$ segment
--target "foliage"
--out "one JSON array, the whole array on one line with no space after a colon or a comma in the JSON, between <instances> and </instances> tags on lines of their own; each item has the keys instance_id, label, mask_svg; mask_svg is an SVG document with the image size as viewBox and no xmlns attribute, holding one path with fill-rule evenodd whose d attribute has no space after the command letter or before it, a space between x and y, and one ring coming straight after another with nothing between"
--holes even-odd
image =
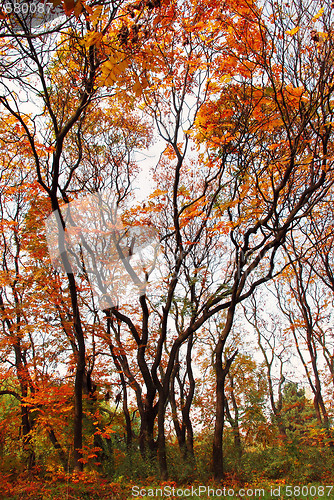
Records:
<instances>
[{"instance_id":1,"label":"foliage","mask_svg":"<svg viewBox=\"0 0 334 500\"><path fill-rule=\"evenodd\" d=\"M144 1L54 0L51 20L14 11L0 13L0 211L1 215L0 306L0 460L5 495L38 496L124 497L128 492L124 482L174 479L179 483L212 479L262 480L325 481L333 463L332 393L334 377L332 302L333 283L332 254L334 67L332 32L333 5L328 1L256 2L252 0L203 1L151 0ZM313 399L308 400L291 375L293 354L300 359ZM135 185L145 167L150 180L146 201L138 203ZM148 164L154 141L162 144L155 166Z\"/></svg>"}]
</instances>

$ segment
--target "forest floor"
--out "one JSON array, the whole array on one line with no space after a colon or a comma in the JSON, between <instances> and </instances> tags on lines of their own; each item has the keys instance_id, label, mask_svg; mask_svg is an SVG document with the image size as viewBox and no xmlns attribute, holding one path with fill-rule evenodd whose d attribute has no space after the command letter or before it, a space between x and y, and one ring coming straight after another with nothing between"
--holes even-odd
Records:
<instances>
[{"instance_id":1,"label":"forest floor","mask_svg":"<svg viewBox=\"0 0 334 500\"><path fill-rule=\"evenodd\" d=\"M186 500L190 498L194 500L205 500L209 499L216 500L239 498L247 500L258 498L266 500L273 499L293 499L314 500L325 499L334 500L334 485L324 484L287 484L285 480L266 482L255 484L248 484L228 481L220 485L211 483L203 484L197 482L179 485L172 481L164 482L158 482L154 477L143 482L136 482L120 476L115 482L90 473L77 474L65 477L56 474L52 477L27 476L23 474L15 477L9 474L0 474L0 500L6 500L132 500L147 500L152 498L170 500Z\"/></svg>"}]
</instances>

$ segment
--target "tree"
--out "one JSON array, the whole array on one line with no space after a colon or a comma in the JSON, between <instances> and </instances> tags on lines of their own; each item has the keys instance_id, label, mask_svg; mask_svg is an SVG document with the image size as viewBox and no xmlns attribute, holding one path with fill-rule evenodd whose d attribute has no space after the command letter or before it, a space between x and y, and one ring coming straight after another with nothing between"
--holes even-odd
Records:
<instances>
[{"instance_id":1,"label":"tree","mask_svg":"<svg viewBox=\"0 0 334 500\"><path fill-rule=\"evenodd\" d=\"M303 324L307 332L308 349L314 366L313 371L317 372L317 348L320 347L332 382L334 375L332 336L332 330L330 326L330 320L332 313L331 303L332 289L332 270L331 266L332 240L332 227L331 216L332 210L331 193L324 201L316 206L309 215L304 227L300 229L301 233L290 239L285 247L293 276L296 276L296 284L292 293L294 299L297 303L302 317L297 323L299 327ZM318 388L315 392L313 383L313 393L321 392L320 381L316 381ZM316 379L320 375L314 374Z\"/></svg>"},{"instance_id":2,"label":"tree","mask_svg":"<svg viewBox=\"0 0 334 500\"><path fill-rule=\"evenodd\" d=\"M314 405L319 424L327 428L329 427L329 419L327 410L324 402L322 386L320 374L321 369L318 357L318 346L317 338L322 336L322 326L326 320L328 313L326 310L327 304L322 302L323 295L319 289L317 283L312 283L312 279L310 274L305 270L307 269L300 260L293 261L290 256L290 266L289 294L293 299L284 299L281 286L277 285L278 301L280 309L287 318L294 338L297 351L304 368L311 389L314 395ZM307 349L311 367L310 369L305 357L305 353L303 349L303 344ZM291 273L295 277L295 281L291 279Z\"/></svg>"},{"instance_id":3,"label":"tree","mask_svg":"<svg viewBox=\"0 0 334 500\"><path fill-rule=\"evenodd\" d=\"M270 405L275 420L277 424L280 436L283 441L286 437L286 432L282 417L283 393L283 386L285 382L285 371L284 367L291 355L288 348L287 340L283 332L283 327L278 317L264 312L264 306L254 294L250 300L250 310L247 310L247 306L243 306L245 318L254 329L254 332L257 336L257 342L263 357L266 374Z\"/></svg>"},{"instance_id":4,"label":"tree","mask_svg":"<svg viewBox=\"0 0 334 500\"><path fill-rule=\"evenodd\" d=\"M284 388L283 395L284 405L283 403L285 426L289 436L292 441L295 441L302 438L302 437L307 431L306 429L310 427L315 416L311 406L305 396L305 389L298 389L298 384L293 382L287 382Z\"/></svg>"},{"instance_id":5,"label":"tree","mask_svg":"<svg viewBox=\"0 0 334 500\"><path fill-rule=\"evenodd\" d=\"M1 350L1 361L7 366L8 374L1 379L1 395L10 395L17 399L21 413L21 429L23 440L23 451L27 456L27 465L30 470L35 462L35 453L32 443L37 421L43 412L40 401L47 398L45 391L52 392L50 379L55 376L55 365L60 362L61 357L58 353L60 343L52 339L55 329L48 321L45 309L40 305L46 306L45 280L49 280L53 284L53 277L49 266L40 266L46 254L45 244L36 244L37 236L33 230L36 208L33 201L40 191L38 184L34 182L28 163L22 161L22 154L26 147L26 143L20 144L15 135L23 131L18 126L13 135L10 120L6 129L6 153L2 157L8 169L2 171L0 202L1 211L2 237L1 245L2 253L0 301L2 329ZM53 425L48 424L44 426L48 436L57 450L65 468L66 458L55 434ZM18 383L12 387L14 372ZM48 305L48 315L53 313L52 306ZM64 402L61 391L58 394L60 401Z\"/></svg>"},{"instance_id":6,"label":"tree","mask_svg":"<svg viewBox=\"0 0 334 500\"><path fill-rule=\"evenodd\" d=\"M128 142L126 136L127 125L122 122L124 145L118 152L118 156L114 155L108 134L117 123L110 113L102 114L102 107L108 104L108 94L105 98L97 87L101 57L94 45L81 45L77 37L85 38L99 12L99 5L94 4L83 13L86 19L61 18L56 28L41 26L38 35L33 34L33 28L18 16L16 22L12 24L12 16L2 19L2 28L7 30L5 35L1 38L2 48L6 54L2 60L1 81L1 104L6 113L3 119L11 117L24 138L25 149L23 153L35 170L34 178L44 190L53 210L60 214L60 229L64 229L66 224L59 211L61 197L65 203L81 189L98 189L101 185L116 184L116 190L121 198L127 194L126 184L121 185L120 164L125 165L121 175L127 179L126 166L131 164L129 152L134 143ZM63 265L67 271L68 289L70 305L67 313L62 312L62 323L72 342L76 361L75 382L74 439L74 466L82 469L81 457L82 441L82 396L84 386L87 381L85 327L80 310L79 284L70 267L66 253L61 251ZM103 139L108 143L103 154L97 144L101 130L93 126L91 120L109 128ZM109 3L104 14L105 30L115 17L118 7ZM25 96L34 103L33 110L26 114L24 107ZM94 100L99 95L100 109L94 108ZM9 79L15 83L14 88L8 84ZM93 164L98 154L99 162ZM64 296L67 303L67 291Z\"/></svg>"},{"instance_id":7,"label":"tree","mask_svg":"<svg viewBox=\"0 0 334 500\"><path fill-rule=\"evenodd\" d=\"M292 13L269 3L266 10L242 0L222 5L214 2L194 3L161 2L106 4L106 10L97 2L80 2L74 16L64 19L64 23L35 37L24 23L19 31L4 18L8 33L2 40L3 51L1 104L22 130L37 179L57 216L57 254L66 273L67 289L61 289L61 296L67 307L60 311L63 330L72 343L75 362L74 466L81 469L83 391L94 397L93 371L97 357L95 333L123 376L123 395L126 384L134 391L141 420L140 441L142 452L158 453L161 478L168 476L165 428L167 403L174 403L170 388L177 375L182 346L192 340L210 320L225 310L224 325L215 333L216 416L212 459L216 481L223 478L222 440L225 414L225 382L236 353L224 360L224 351L239 304L280 271L276 258L289 233L302 225L310 211L332 187L331 131L332 57L330 37L325 37L315 49L306 32L314 21L299 5L292 5L293 16L298 15L300 31L288 32ZM129 155L117 157L110 154L110 136L103 136L103 147L93 139L99 135L95 125L101 115L108 129L112 126L105 113L115 103L121 103L126 114L137 107L152 120L165 146L154 173L156 188L145 205L128 206L134 168ZM115 256L125 282L118 285L122 295L128 283L138 289L135 301L110 301L100 314L88 287L89 271L80 261L85 249L94 262L94 239L83 238L83 222L72 225L68 214L86 199L103 204L103 190L115 193L115 208L123 223L111 232L109 249L114 249L104 269L109 272ZM141 246L142 228L155 227L162 246L161 258L139 265L134 250ZM76 253L63 235L73 229L80 233ZM36 100L34 110L27 115L22 101L24 92ZM7 75L15 80L18 93L7 86ZM110 206L106 212L113 222L114 211ZM189 388L193 385L188 362ZM117 146L127 141L122 133ZM325 33L329 22L323 17ZM93 268L97 279L103 276ZM89 345L88 332L94 334ZM96 159L103 168L95 168ZM100 278L100 291L105 287Z\"/></svg>"},{"instance_id":8,"label":"tree","mask_svg":"<svg viewBox=\"0 0 334 500\"><path fill-rule=\"evenodd\" d=\"M240 67L240 81L226 87L219 100L203 106L201 112L200 131L207 144L219 151L218 159L231 156L237 166L233 188L240 198L236 204L228 209L229 218L233 228L230 233L232 243L235 247L235 275L231 287L233 291L228 308L226 327L217 345L216 360L217 382L217 413L214 451L215 477L220 479L222 470L223 392L224 369L222 365L222 354L227 337L231 329L237 303L251 294L258 284L273 277L276 253L291 229L295 230L300 221L325 194L332 184L328 155L330 148L331 125L327 125L332 115L331 101L332 49L330 37L326 37L313 49L308 33L314 22L311 12L317 13L315 5L310 11L293 3L286 8L269 3L267 9L255 15L253 25L260 35L261 41L257 46L258 37L249 41L249 30L234 26L231 37L238 35L240 42L236 44L231 43L231 56ZM288 23L296 17L301 31L288 29ZM261 261L262 277L250 280ZM328 18L322 19L324 33L329 31ZM288 52L290 57L289 62L285 59Z\"/></svg>"},{"instance_id":9,"label":"tree","mask_svg":"<svg viewBox=\"0 0 334 500\"><path fill-rule=\"evenodd\" d=\"M190 336L187 343L187 347L185 361L184 373L182 373L181 368L180 351L175 363L174 372L171 379L170 398L170 403L172 411L172 417L180 449L184 459L189 461L194 460L194 435L193 426L190 417L190 411L194 397L196 384L193 371L192 360L194 337ZM178 418L177 412L176 389L176 382L177 382L180 401L179 403L181 414L181 424ZM186 382L188 378L188 388Z\"/></svg>"}]
</instances>

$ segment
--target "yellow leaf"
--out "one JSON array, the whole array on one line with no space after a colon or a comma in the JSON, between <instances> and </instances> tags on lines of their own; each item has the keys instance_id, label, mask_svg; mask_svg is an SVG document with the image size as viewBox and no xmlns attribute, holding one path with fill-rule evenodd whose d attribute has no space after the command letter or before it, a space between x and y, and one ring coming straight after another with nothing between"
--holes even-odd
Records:
<instances>
[{"instance_id":1,"label":"yellow leaf","mask_svg":"<svg viewBox=\"0 0 334 500\"><path fill-rule=\"evenodd\" d=\"M99 6L95 8L93 13L90 17L90 20L93 25L94 26L95 26L100 18L103 8L103 6Z\"/></svg>"},{"instance_id":2,"label":"yellow leaf","mask_svg":"<svg viewBox=\"0 0 334 500\"><path fill-rule=\"evenodd\" d=\"M317 14L313 17L312 21L316 21L318 19L323 15L324 11L324 7L322 7Z\"/></svg>"},{"instance_id":3,"label":"yellow leaf","mask_svg":"<svg viewBox=\"0 0 334 500\"><path fill-rule=\"evenodd\" d=\"M88 47L89 47L96 44L101 40L103 36L102 34L97 32L93 32L88 35L85 42L87 48Z\"/></svg>"},{"instance_id":4,"label":"yellow leaf","mask_svg":"<svg viewBox=\"0 0 334 500\"><path fill-rule=\"evenodd\" d=\"M162 190L158 188L154 192L150 194L149 198L151 199L158 196L163 195L164 195L169 191L165 190Z\"/></svg>"},{"instance_id":5,"label":"yellow leaf","mask_svg":"<svg viewBox=\"0 0 334 500\"><path fill-rule=\"evenodd\" d=\"M300 29L300 27L298 26L292 29L293 30L286 31L286 34L292 36L297 33Z\"/></svg>"},{"instance_id":6,"label":"yellow leaf","mask_svg":"<svg viewBox=\"0 0 334 500\"><path fill-rule=\"evenodd\" d=\"M136 81L133 87L133 90L137 98L138 97L141 95L142 91L142 86L138 77L137 76Z\"/></svg>"},{"instance_id":7,"label":"yellow leaf","mask_svg":"<svg viewBox=\"0 0 334 500\"><path fill-rule=\"evenodd\" d=\"M106 61L102 66L102 71L107 72L105 73L112 71L114 68L114 63L109 60L110 61Z\"/></svg>"},{"instance_id":8,"label":"yellow leaf","mask_svg":"<svg viewBox=\"0 0 334 500\"><path fill-rule=\"evenodd\" d=\"M129 64L129 60L125 59L119 63L118 64L117 66L120 72L122 72L126 69L128 68Z\"/></svg>"}]
</instances>

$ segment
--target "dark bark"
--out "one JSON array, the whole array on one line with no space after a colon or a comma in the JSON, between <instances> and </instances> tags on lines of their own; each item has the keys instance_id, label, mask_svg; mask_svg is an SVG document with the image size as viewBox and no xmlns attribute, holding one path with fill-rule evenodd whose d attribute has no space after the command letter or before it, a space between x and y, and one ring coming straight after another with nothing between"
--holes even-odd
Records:
<instances>
[{"instance_id":1,"label":"dark bark","mask_svg":"<svg viewBox=\"0 0 334 500\"><path fill-rule=\"evenodd\" d=\"M172 418L174 427L180 450L185 459L185 447L186 437L185 428L182 422L179 421L177 414L177 406L175 394L175 383L176 373L174 373L171 379L170 399L170 403L172 411ZM178 366L176 366L176 370L178 370Z\"/></svg>"},{"instance_id":2,"label":"dark bark","mask_svg":"<svg viewBox=\"0 0 334 500\"><path fill-rule=\"evenodd\" d=\"M187 458L189 457L194 462L194 436L192 424L190 417L190 411L195 391L195 380L193 375L192 364L192 356L193 338L193 334L191 334L188 340L187 352L186 359L186 365L187 367L186 372L188 376L189 382L189 389L186 398L185 403L182 407L182 416L184 424L186 428L186 442Z\"/></svg>"},{"instance_id":3,"label":"dark bark","mask_svg":"<svg viewBox=\"0 0 334 500\"><path fill-rule=\"evenodd\" d=\"M122 345L120 334L120 325L121 321L125 321L125 317L115 309L105 310L107 321L107 329L109 348L116 368L120 373L123 390L123 410L125 409L125 414L127 433L127 441L130 445L132 441L131 419L127 407L127 396L124 397L126 393L126 384L124 376L128 379L130 386L134 389L141 421L140 423L139 444L140 450L143 458L147 458L148 454L152 457L152 455L156 450L156 443L154 439L154 427L158 409L157 405L154 401L156 390L149 382L150 391L143 397L141 386L136 380L129 366L126 354ZM128 325L139 344L140 340L133 324L129 319L130 324ZM143 354L141 354L141 366L146 364ZM115 341L118 349L117 350L111 337L111 332L113 332ZM144 370L149 381L150 376L147 370Z\"/></svg>"},{"instance_id":4,"label":"dark bark","mask_svg":"<svg viewBox=\"0 0 334 500\"><path fill-rule=\"evenodd\" d=\"M140 433L139 438L140 446L140 450L144 458L150 458L154 457L157 447L154 437L154 430L155 422L157 414L157 409L156 405L152 406L149 402L148 404L146 397L144 400L144 411L140 412L141 420Z\"/></svg>"},{"instance_id":5,"label":"dark bark","mask_svg":"<svg viewBox=\"0 0 334 500\"><path fill-rule=\"evenodd\" d=\"M24 403L29 394L29 389L33 394L34 390L34 387L27 368L25 364L25 358L22 352L20 338L17 338L17 342L14 346L16 370L21 392L21 401ZM30 471L35 464L35 453L32 442L31 434L32 426L30 420L30 416L29 407L24 404L21 404L21 422L23 441L23 448L27 455L27 467ZM18 330L19 328L19 322L18 325Z\"/></svg>"},{"instance_id":6,"label":"dark bark","mask_svg":"<svg viewBox=\"0 0 334 500\"><path fill-rule=\"evenodd\" d=\"M192 362L191 358L193 342L193 333L189 338L187 343L186 366L186 371L181 381L181 379L179 367L180 363L179 359L177 358L171 379L169 400L171 405L173 422L180 450L183 457L186 460L194 461L194 447L193 449L194 440L192 423L190 417L190 411L194 395L195 387L195 381L192 370ZM175 384L177 380L180 393L180 410L182 418L180 423L177 413L177 406L175 394ZM186 389L186 377L188 377L188 392Z\"/></svg>"},{"instance_id":7,"label":"dark bark","mask_svg":"<svg viewBox=\"0 0 334 500\"><path fill-rule=\"evenodd\" d=\"M235 309L233 305L228 311L225 327L217 343L215 350L215 358L214 365L216 377L216 415L213 442L212 458L213 462L213 472L215 481L220 481L224 478L223 455L223 445L222 441L223 437L224 421L224 417L225 413L224 409L225 403L225 396L224 389L226 376L234 359L237 354L237 350L230 358L228 358L223 367L223 353L227 337L232 327L233 320Z\"/></svg>"},{"instance_id":8,"label":"dark bark","mask_svg":"<svg viewBox=\"0 0 334 500\"><path fill-rule=\"evenodd\" d=\"M82 446L83 442L82 429L83 407L83 393L85 370L85 342L79 310L78 299L78 295L76 283L73 273L71 271L71 267L64 244L63 237L59 234L58 240L59 248L63 264L67 274L73 314L73 326L77 344L76 363L75 381L74 390L74 412L73 435L73 444L74 450L73 454L74 466L74 470L83 471L82 454ZM59 207L57 198L52 198L53 209L59 211ZM62 231L66 228L62 219L63 226L58 231Z\"/></svg>"},{"instance_id":9,"label":"dark bark","mask_svg":"<svg viewBox=\"0 0 334 500\"><path fill-rule=\"evenodd\" d=\"M120 378L122 386L122 390L123 398L122 404L123 412L125 420L126 428L126 446L128 449L131 447L132 443L133 434L130 413L128 407L128 402L127 391L126 382L123 373L120 373Z\"/></svg>"},{"instance_id":10,"label":"dark bark","mask_svg":"<svg viewBox=\"0 0 334 500\"><path fill-rule=\"evenodd\" d=\"M48 435L50 439L50 440L58 454L61 464L66 472L69 466L68 459L64 451L56 437L55 433L54 433L53 429L49 429L48 431Z\"/></svg>"},{"instance_id":11,"label":"dark bark","mask_svg":"<svg viewBox=\"0 0 334 500\"><path fill-rule=\"evenodd\" d=\"M165 412L166 408L165 401L165 397L159 398L158 415L158 458L160 478L163 482L168 479L168 474L167 457L166 449L165 426Z\"/></svg>"},{"instance_id":12,"label":"dark bark","mask_svg":"<svg viewBox=\"0 0 334 500\"><path fill-rule=\"evenodd\" d=\"M233 418L230 411L228 399L225 397L225 409L226 417L232 429L234 440L234 446L237 453L238 459L240 461L243 452L242 447L239 424L239 409L236 400L234 392L234 383L233 376L228 374L231 390L231 398L234 415Z\"/></svg>"}]
</instances>

